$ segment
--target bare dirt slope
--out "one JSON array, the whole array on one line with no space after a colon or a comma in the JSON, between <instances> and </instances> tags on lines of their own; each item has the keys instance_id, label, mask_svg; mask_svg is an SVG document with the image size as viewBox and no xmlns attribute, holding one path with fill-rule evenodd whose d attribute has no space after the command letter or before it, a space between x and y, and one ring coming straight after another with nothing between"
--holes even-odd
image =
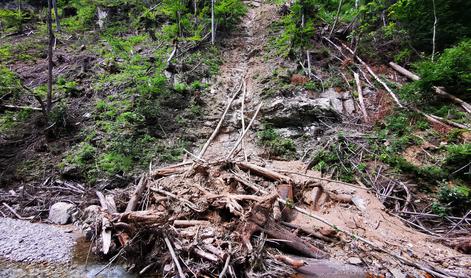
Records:
<instances>
[{"instance_id":1,"label":"bare dirt slope","mask_svg":"<svg viewBox=\"0 0 471 278\"><path fill-rule=\"evenodd\" d=\"M232 148L242 130L241 116L242 112L241 108L244 97L244 119L247 126L261 100L260 93L263 87L260 81L271 74L272 70L280 61L269 60L265 62L264 51L268 42L270 24L279 18L276 5L270 4L264 4L254 1L247 2L249 9L240 26L227 38L223 42L224 49L222 53L223 61L219 74L214 82L210 93L205 96L205 101L212 109L205 112L212 118L219 118L231 97L238 91L238 96L226 118L226 123L204 156L205 159L219 157L224 153L228 153ZM247 156L255 155L261 152L254 144L255 132L249 132L244 138L244 148ZM254 126L258 126L260 122L256 121ZM213 110L216 106L219 110Z\"/></svg>"}]
</instances>

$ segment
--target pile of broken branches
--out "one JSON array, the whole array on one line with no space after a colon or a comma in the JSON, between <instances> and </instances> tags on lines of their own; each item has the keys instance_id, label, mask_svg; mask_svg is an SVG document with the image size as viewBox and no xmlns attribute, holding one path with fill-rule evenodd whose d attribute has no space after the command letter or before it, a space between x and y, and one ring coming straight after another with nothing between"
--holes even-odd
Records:
<instances>
[{"instance_id":1,"label":"pile of broken branches","mask_svg":"<svg viewBox=\"0 0 471 278\"><path fill-rule=\"evenodd\" d=\"M382 275L391 268L378 266L401 264L438 277L449 277L448 272L430 264L417 261L388 250L383 245L360 236L356 233L335 225L317 214L313 213L322 202L354 203L360 211L366 209L364 202L323 187L323 183L343 184L329 179L305 174L292 170L289 163L280 169L254 163L245 156L239 160L232 157L241 144L262 105L257 107L252 119L242 132L234 147L224 159L211 161L203 160L203 156L220 129L227 113L239 90L229 102L216 128L199 155L192 155L194 160L153 170L142 175L123 213L118 211L112 195L105 196L97 191L101 206L94 223L94 251L111 259L109 265L119 259L124 260L134 272L178 276L259 277L285 277L296 272L323 277L348 273L364 278L367 273ZM333 250L353 250L358 257L350 258L347 264L327 259ZM294 214L302 214L320 225L301 225L291 221ZM366 269L360 268L354 264L366 264ZM303 200L310 205L311 211L303 204ZM361 186L343 183L364 190Z\"/></svg>"}]
</instances>

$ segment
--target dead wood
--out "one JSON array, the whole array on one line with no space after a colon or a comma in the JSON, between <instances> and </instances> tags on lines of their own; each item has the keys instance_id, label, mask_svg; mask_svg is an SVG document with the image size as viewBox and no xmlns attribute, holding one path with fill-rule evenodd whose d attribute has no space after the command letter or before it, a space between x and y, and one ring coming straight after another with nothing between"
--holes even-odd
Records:
<instances>
[{"instance_id":1,"label":"dead wood","mask_svg":"<svg viewBox=\"0 0 471 278\"><path fill-rule=\"evenodd\" d=\"M180 174L185 172L189 169L191 168L187 166L190 165L194 162L189 161L191 162L184 162L177 164L157 169L151 171L150 176L153 177L163 177L172 175L176 174Z\"/></svg>"},{"instance_id":2,"label":"dead wood","mask_svg":"<svg viewBox=\"0 0 471 278\"><path fill-rule=\"evenodd\" d=\"M465 254L471 254L471 236L467 236L469 237L462 237L456 238L449 240L444 240L444 244L449 246Z\"/></svg>"},{"instance_id":3,"label":"dead wood","mask_svg":"<svg viewBox=\"0 0 471 278\"><path fill-rule=\"evenodd\" d=\"M217 262L221 260L215 255L211 253L205 251L197 247L198 248L193 249L193 252L197 255L202 258L213 262Z\"/></svg>"},{"instance_id":4,"label":"dead wood","mask_svg":"<svg viewBox=\"0 0 471 278\"><path fill-rule=\"evenodd\" d=\"M116 222L121 222L130 224L141 225L161 225L167 222L167 216L165 212L161 212L152 210L147 210L145 211L136 211L121 213L116 213L112 215Z\"/></svg>"},{"instance_id":5,"label":"dead wood","mask_svg":"<svg viewBox=\"0 0 471 278\"><path fill-rule=\"evenodd\" d=\"M230 159L233 154L240 144L250 128L258 114L262 105L262 101L258 106L255 113L252 118L247 127L237 141L233 148L226 157L226 160Z\"/></svg>"},{"instance_id":6,"label":"dead wood","mask_svg":"<svg viewBox=\"0 0 471 278\"><path fill-rule=\"evenodd\" d=\"M0 107L4 109L13 110L29 110L38 111L42 111L42 108L29 106L20 106L4 104L1 104Z\"/></svg>"},{"instance_id":7,"label":"dead wood","mask_svg":"<svg viewBox=\"0 0 471 278\"><path fill-rule=\"evenodd\" d=\"M309 227L303 226L298 225L287 222L281 222L281 224L294 229L298 229L303 232L310 236L320 239L327 242L332 242L335 240L331 238L322 234L322 233L315 231Z\"/></svg>"},{"instance_id":8,"label":"dead wood","mask_svg":"<svg viewBox=\"0 0 471 278\"><path fill-rule=\"evenodd\" d=\"M338 202L347 203L352 203L352 195L348 194L338 194L331 192L328 193L329 198Z\"/></svg>"},{"instance_id":9,"label":"dead wood","mask_svg":"<svg viewBox=\"0 0 471 278\"><path fill-rule=\"evenodd\" d=\"M403 106L396 95L383 80L378 77L375 73L361 58L356 55L354 51L349 48L349 47L342 43L342 46L354 56L367 70L386 90L391 96L396 103L400 108L403 108Z\"/></svg>"},{"instance_id":10,"label":"dead wood","mask_svg":"<svg viewBox=\"0 0 471 278\"><path fill-rule=\"evenodd\" d=\"M110 213L115 213L117 212L116 205L115 203L112 195L107 195L105 198L105 195L99 191L96 191L96 194L99 199L100 204L102 208L106 211Z\"/></svg>"},{"instance_id":11,"label":"dead wood","mask_svg":"<svg viewBox=\"0 0 471 278\"><path fill-rule=\"evenodd\" d=\"M297 268L301 267L301 266L305 265L305 261L298 259L294 259L288 256L284 255L275 255L275 258L285 263L290 265L291 266L296 269Z\"/></svg>"},{"instance_id":12,"label":"dead wood","mask_svg":"<svg viewBox=\"0 0 471 278\"><path fill-rule=\"evenodd\" d=\"M101 235L102 241L102 253L106 255L109 252L111 245L112 232L111 227L112 229L111 221L105 217L103 217L102 220L102 231Z\"/></svg>"},{"instance_id":13,"label":"dead wood","mask_svg":"<svg viewBox=\"0 0 471 278\"><path fill-rule=\"evenodd\" d=\"M279 224L276 223L273 218L270 217L273 204L277 200L277 195L272 195L267 197L264 201L258 203L251 212L248 218L248 223L245 223L240 227L243 237L247 243L252 235L256 231L262 231L271 237L282 240L285 245L295 250L301 254L313 258L324 258L328 257L328 254L307 242L284 228Z\"/></svg>"},{"instance_id":14,"label":"dead wood","mask_svg":"<svg viewBox=\"0 0 471 278\"><path fill-rule=\"evenodd\" d=\"M403 108L408 108L404 107L396 95L388 85L374 73L374 71L359 57L349 47L342 43L342 47L346 49L354 56L354 58L358 60L368 71L384 88L391 96L396 103L398 107ZM471 130L471 127L466 126L458 123L453 122L437 116L427 114L424 112L416 108L411 109L425 116L427 120L433 123L439 124L445 126L451 125L459 128ZM332 44L341 52L341 48L334 43L329 38L323 37L327 41Z\"/></svg>"},{"instance_id":15,"label":"dead wood","mask_svg":"<svg viewBox=\"0 0 471 278\"><path fill-rule=\"evenodd\" d=\"M238 89L234 94L228 103L222 115L221 116L217 125L210 137L205 144L201 150L198 156L199 159L203 158L204 155L207 149L211 143L217 135L218 134L226 115L231 107L233 102L238 95L242 87L242 82L241 85Z\"/></svg>"},{"instance_id":16,"label":"dead wood","mask_svg":"<svg viewBox=\"0 0 471 278\"><path fill-rule=\"evenodd\" d=\"M14 215L19 219L22 220L32 220L34 217L33 216L29 217L24 217L17 213L15 209L14 209L10 206L4 202L3 201L3 205Z\"/></svg>"},{"instance_id":17,"label":"dead wood","mask_svg":"<svg viewBox=\"0 0 471 278\"><path fill-rule=\"evenodd\" d=\"M393 62L389 62L389 64L393 69L410 79L416 81L420 79L421 78L417 75L411 72L399 65Z\"/></svg>"},{"instance_id":18,"label":"dead wood","mask_svg":"<svg viewBox=\"0 0 471 278\"><path fill-rule=\"evenodd\" d=\"M469 113L471 113L471 106L470 104L455 96L446 92L445 90L439 87L435 86L431 87L433 88L434 92L442 96L446 97L450 99L457 104L459 104L463 109ZM420 80L420 77L414 73L393 62L389 62L389 65L395 70L410 79L415 81Z\"/></svg>"},{"instance_id":19,"label":"dead wood","mask_svg":"<svg viewBox=\"0 0 471 278\"><path fill-rule=\"evenodd\" d=\"M164 239L164 240L171 255L172 259L174 262L178 271L179 275L180 278L182 278L186 277L184 273L183 272L182 268L178 259L176 256L175 252L171 243L167 236Z\"/></svg>"},{"instance_id":20,"label":"dead wood","mask_svg":"<svg viewBox=\"0 0 471 278\"><path fill-rule=\"evenodd\" d=\"M254 172L255 173L273 180L277 180L286 182L290 182L293 180L292 179L273 170L268 169L248 162L237 162L236 165L238 165L240 168L250 170Z\"/></svg>"},{"instance_id":21,"label":"dead wood","mask_svg":"<svg viewBox=\"0 0 471 278\"><path fill-rule=\"evenodd\" d=\"M245 104L247 89L246 82L244 78L243 83L243 91L241 103L241 112L240 110L241 115L242 133L241 137L246 128L245 127ZM244 148L244 144L243 139L242 137L241 146L244 155L244 159L247 163L248 159L247 154Z\"/></svg>"},{"instance_id":22,"label":"dead wood","mask_svg":"<svg viewBox=\"0 0 471 278\"><path fill-rule=\"evenodd\" d=\"M362 112L365 123L369 121L368 115L364 102L363 96L362 89L359 76L355 71L354 73L354 77L357 87L358 96L359 98L360 108Z\"/></svg>"},{"instance_id":23,"label":"dead wood","mask_svg":"<svg viewBox=\"0 0 471 278\"><path fill-rule=\"evenodd\" d=\"M140 178L135 190L131 196L131 197L125 210L125 212L129 212L135 210L141 196L147 185L147 175L145 174L143 174Z\"/></svg>"},{"instance_id":24,"label":"dead wood","mask_svg":"<svg viewBox=\"0 0 471 278\"><path fill-rule=\"evenodd\" d=\"M210 222L205 220L174 220L173 225L176 227L183 227L200 226L206 226L210 225Z\"/></svg>"}]
</instances>

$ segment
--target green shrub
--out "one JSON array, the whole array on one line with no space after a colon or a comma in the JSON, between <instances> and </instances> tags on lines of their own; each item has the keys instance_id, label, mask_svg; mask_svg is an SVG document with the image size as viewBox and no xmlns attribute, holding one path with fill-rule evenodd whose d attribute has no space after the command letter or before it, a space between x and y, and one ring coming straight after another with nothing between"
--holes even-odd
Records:
<instances>
[{"instance_id":1,"label":"green shrub","mask_svg":"<svg viewBox=\"0 0 471 278\"><path fill-rule=\"evenodd\" d=\"M296 151L296 147L294 143L291 139L286 138L282 138L273 128L269 127L265 127L263 130L258 132L257 134L260 141L263 146L266 147L271 155L280 156L294 156Z\"/></svg>"},{"instance_id":2,"label":"green shrub","mask_svg":"<svg viewBox=\"0 0 471 278\"><path fill-rule=\"evenodd\" d=\"M215 6L214 11L218 24L222 30L227 30L233 27L237 23L239 22L242 17L246 14L247 10L246 6L244 4L241 0L220 0L215 2Z\"/></svg>"},{"instance_id":3,"label":"green shrub","mask_svg":"<svg viewBox=\"0 0 471 278\"><path fill-rule=\"evenodd\" d=\"M0 9L0 27L0 31L7 32L21 32L23 29L23 24L27 22L27 21L31 19L31 15L27 11L21 10L12 10Z\"/></svg>"},{"instance_id":4,"label":"green shrub","mask_svg":"<svg viewBox=\"0 0 471 278\"><path fill-rule=\"evenodd\" d=\"M442 86L446 88L449 93L461 96L465 98L469 98L471 83L471 39L467 39L452 48L446 49L442 55L441 54L435 62L427 60L420 62L416 65L417 71L422 80L414 81L415 87L419 90L432 94L431 90L433 86Z\"/></svg>"},{"instance_id":5,"label":"green shrub","mask_svg":"<svg viewBox=\"0 0 471 278\"><path fill-rule=\"evenodd\" d=\"M440 189L437 195L437 198L439 202L447 212L454 214L462 215L471 209L471 192L470 188L464 185L451 186L445 185L440 188Z\"/></svg>"},{"instance_id":6,"label":"green shrub","mask_svg":"<svg viewBox=\"0 0 471 278\"><path fill-rule=\"evenodd\" d=\"M459 177L463 178L465 180L471 180L471 165L469 164L471 161L471 143L465 144L455 144L447 146L446 151L447 149L447 155L445 161L445 165L448 170L452 173Z\"/></svg>"},{"instance_id":7,"label":"green shrub","mask_svg":"<svg viewBox=\"0 0 471 278\"><path fill-rule=\"evenodd\" d=\"M285 57L289 55L292 50L305 46L315 34L314 22L316 18L315 14L318 9L316 0L310 0L306 1L297 1L290 7L290 13L282 18L281 24L283 28L282 32L275 40L275 45L277 49L277 53ZM301 26L303 14L304 14L304 27Z\"/></svg>"},{"instance_id":8,"label":"green shrub","mask_svg":"<svg viewBox=\"0 0 471 278\"><path fill-rule=\"evenodd\" d=\"M97 151L96 147L93 146L88 143L83 142L78 145L75 149L72 154L71 154L67 157L67 161L81 167L88 166L95 158Z\"/></svg>"},{"instance_id":9,"label":"green shrub","mask_svg":"<svg viewBox=\"0 0 471 278\"><path fill-rule=\"evenodd\" d=\"M182 93L186 91L187 91L188 87L188 85L184 83L176 83L173 85L173 89L177 92Z\"/></svg>"},{"instance_id":10,"label":"green shrub","mask_svg":"<svg viewBox=\"0 0 471 278\"><path fill-rule=\"evenodd\" d=\"M97 16L97 10L96 1L88 0L71 0L69 5L77 10L77 15L67 18L61 18L61 25L66 27L70 31L83 31L90 28L95 26L95 20Z\"/></svg>"},{"instance_id":11,"label":"green shrub","mask_svg":"<svg viewBox=\"0 0 471 278\"><path fill-rule=\"evenodd\" d=\"M69 127L70 123L70 121L68 111L68 105L64 102L60 102L53 106L52 109L49 114L48 117L49 122L55 124L55 127L65 128Z\"/></svg>"}]
</instances>

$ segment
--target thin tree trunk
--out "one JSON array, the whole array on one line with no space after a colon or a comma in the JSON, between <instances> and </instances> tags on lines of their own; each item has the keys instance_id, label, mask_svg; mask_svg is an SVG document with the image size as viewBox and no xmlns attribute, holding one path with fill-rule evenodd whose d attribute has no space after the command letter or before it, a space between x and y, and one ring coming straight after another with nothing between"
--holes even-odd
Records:
<instances>
[{"instance_id":1,"label":"thin tree trunk","mask_svg":"<svg viewBox=\"0 0 471 278\"><path fill-rule=\"evenodd\" d=\"M471 114L471 106L470 104L455 96L448 93L439 87L433 85L432 89L438 94L442 96L446 97L450 99L454 102L458 104L469 113ZM388 63L393 69L412 80L417 81L415 80L420 80L420 77L412 72L393 62Z\"/></svg>"},{"instance_id":2,"label":"thin tree trunk","mask_svg":"<svg viewBox=\"0 0 471 278\"><path fill-rule=\"evenodd\" d=\"M339 18L340 12L343 2L343 0L340 0L337 12L336 17L331 30L329 34L329 38L331 37L337 23Z\"/></svg>"},{"instance_id":3,"label":"thin tree trunk","mask_svg":"<svg viewBox=\"0 0 471 278\"><path fill-rule=\"evenodd\" d=\"M214 10L214 4L215 0L211 0L211 44L214 44L215 42L215 27Z\"/></svg>"},{"instance_id":4,"label":"thin tree trunk","mask_svg":"<svg viewBox=\"0 0 471 278\"><path fill-rule=\"evenodd\" d=\"M197 0L193 0L194 8L194 24L197 25Z\"/></svg>"},{"instance_id":5,"label":"thin tree trunk","mask_svg":"<svg viewBox=\"0 0 471 278\"><path fill-rule=\"evenodd\" d=\"M304 28L305 22L305 14L304 5L304 1L301 0L300 2L301 6L301 27Z\"/></svg>"},{"instance_id":6,"label":"thin tree trunk","mask_svg":"<svg viewBox=\"0 0 471 278\"><path fill-rule=\"evenodd\" d=\"M432 47L432 55L431 59L433 63L434 61L435 52L436 44L436 32L437 18L436 13L435 0L432 0L433 4L433 9L434 19L433 30Z\"/></svg>"},{"instance_id":7,"label":"thin tree trunk","mask_svg":"<svg viewBox=\"0 0 471 278\"><path fill-rule=\"evenodd\" d=\"M52 28L52 0L48 0L48 12L47 16L48 32L49 37L48 54L48 88L46 106L46 111L48 114L51 110L52 106L52 82L53 56L53 52L54 36Z\"/></svg>"},{"instance_id":8,"label":"thin tree trunk","mask_svg":"<svg viewBox=\"0 0 471 278\"><path fill-rule=\"evenodd\" d=\"M57 7L57 0L53 0L53 5L55 17L56 27L56 32L60 32L60 20Z\"/></svg>"}]
</instances>

